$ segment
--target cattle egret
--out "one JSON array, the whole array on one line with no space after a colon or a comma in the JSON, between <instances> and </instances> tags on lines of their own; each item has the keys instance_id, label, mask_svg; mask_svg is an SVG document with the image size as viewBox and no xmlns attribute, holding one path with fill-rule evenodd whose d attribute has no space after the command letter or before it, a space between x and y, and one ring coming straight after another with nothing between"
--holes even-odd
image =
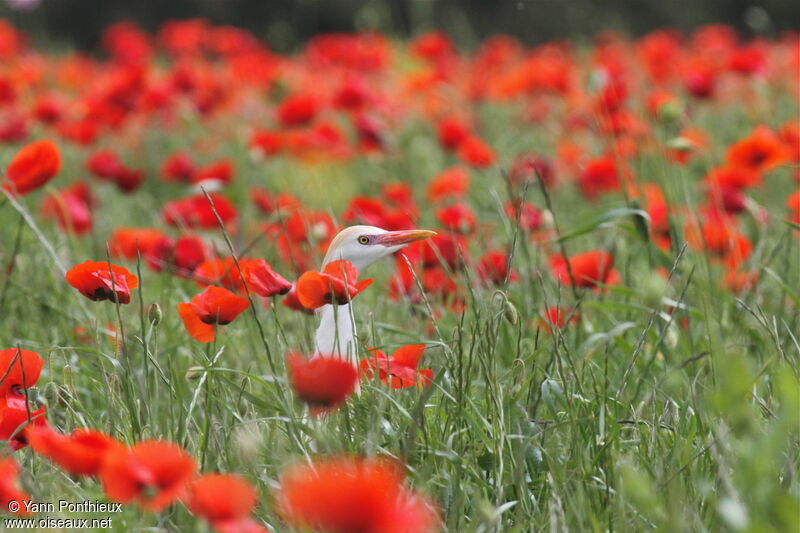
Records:
<instances>
[{"instance_id":1,"label":"cattle egret","mask_svg":"<svg viewBox=\"0 0 800 533\"><path fill-rule=\"evenodd\" d=\"M414 242L434 236L436 232L425 230L388 231L374 226L359 225L345 228L331 241L321 268L334 261L341 260L349 261L360 272L379 260L388 256ZM321 307L317 312L320 318L320 323L315 336L315 356L338 357L348 359L355 365L357 361L356 329L349 304L335 306L329 304Z\"/></svg>"}]
</instances>

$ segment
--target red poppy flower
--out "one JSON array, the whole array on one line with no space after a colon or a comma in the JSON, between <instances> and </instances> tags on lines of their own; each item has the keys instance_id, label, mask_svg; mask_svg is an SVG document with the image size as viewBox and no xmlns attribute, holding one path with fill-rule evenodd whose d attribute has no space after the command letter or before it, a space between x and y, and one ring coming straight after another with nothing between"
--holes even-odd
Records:
<instances>
[{"instance_id":1,"label":"red poppy flower","mask_svg":"<svg viewBox=\"0 0 800 533\"><path fill-rule=\"evenodd\" d=\"M254 260L248 260L242 267L242 272L250 290L262 297L270 297L279 294L287 294L292 287L292 284L272 269L271 265L261 258Z\"/></svg>"},{"instance_id":2,"label":"red poppy flower","mask_svg":"<svg viewBox=\"0 0 800 533\"><path fill-rule=\"evenodd\" d=\"M470 136L459 144L458 149L458 153L461 160L470 165L477 168L483 168L492 165L496 159L496 155L493 149L477 136Z\"/></svg>"},{"instance_id":3,"label":"red poppy flower","mask_svg":"<svg viewBox=\"0 0 800 533\"><path fill-rule=\"evenodd\" d=\"M27 120L22 116L13 115L0 123L0 142L7 143L18 143L28 138L29 134L29 129ZM10 190L10 185L5 185L6 190Z\"/></svg>"},{"instance_id":4,"label":"red poppy flower","mask_svg":"<svg viewBox=\"0 0 800 533\"><path fill-rule=\"evenodd\" d=\"M162 164L161 169L161 174L166 181L175 181L187 183L192 182L195 174L195 169L194 164L189 156L183 152L175 152L166 158Z\"/></svg>"},{"instance_id":5,"label":"red poppy flower","mask_svg":"<svg viewBox=\"0 0 800 533\"><path fill-rule=\"evenodd\" d=\"M33 351L15 348L0 350L0 394L0 398L6 397L17 389L22 388L31 387L35 385L39 378L44 365L44 361L38 353Z\"/></svg>"},{"instance_id":6,"label":"red poppy flower","mask_svg":"<svg viewBox=\"0 0 800 533\"><path fill-rule=\"evenodd\" d=\"M619 190L620 186L620 176L615 159L611 156L603 156L593 159L588 163L578 179L581 191L587 198L592 199L605 192L611 192Z\"/></svg>"},{"instance_id":7,"label":"red poppy flower","mask_svg":"<svg viewBox=\"0 0 800 533\"><path fill-rule=\"evenodd\" d=\"M381 188L381 193L386 200L394 205L414 210L415 204L413 191L409 183L403 182L393 182L384 184Z\"/></svg>"},{"instance_id":8,"label":"red poppy flower","mask_svg":"<svg viewBox=\"0 0 800 533\"><path fill-rule=\"evenodd\" d=\"M88 171L98 178L112 180L121 170L124 166L122 161L116 152L104 148L93 153L87 158L85 166Z\"/></svg>"},{"instance_id":9,"label":"red poppy flower","mask_svg":"<svg viewBox=\"0 0 800 533\"><path fill-rule=\"evenodd\" d=\"M721 166L712 168L708 173L704 179L712 186L721 186L739 189L751 188L760 186L762 179L762 174L740 166Z\"/></svg>"},{"instance_id":10,"label":"red poppy flower","mask_svg":"<svg viewBox=\"0 0 800 533\"><path fill-rule=\"evenodd\" d=\"M729 166L737 167L760 174L768 172L789 159L789 154L779 137L767 127L762 125L755 128L749 136L734 143L728 149L726 161Z\"/></svg>"},{"instance_id":11,"label":"red poppy flower","mask_svg":"<svg viewBox=\"0 0 800 533\"><path fill-rule=\"evenodd\" d=\"M346 304L372 283L373 279L358 281L358 271L349 261L337 260L328 264L322 272L310 271L303 273L297 281L297 293L300 301L307 309L315 309L334 302L340 305Z\"/></svg>"},{"instance_id":12,"label":"red poppy flower","mask_svg":"<svg viewBox=\"0 0 800 533\"><path fill-rule=\"evenodd\" d=\"M440 223L446 228L452 231L466 235L474 233L476 226L476 217L473 211L466 205L462 203L458 203L436 210L436 216Z\"/></svg>"},{"instance_id":13,"label":"red poppy flower","mask_svg":"<svg viewBox=\"0 0 800 533\"><path fill-rule=\"evenodd\" d=\"M499 285L504 282L509 269L509 258L507 253L500 251L489 251L479 261L476 268L476 272L481 280L489 284ZM519 279L517 272L512 268L509 275L509 281L513 282Z\"/></svg>"},{"instance_id":14,"label":"red poppy flower","mask_svg":"<svg viewBox=\"0 0 800 533\"><path fill-rule=\"evenodd\" d=\"M311 122L317 113L319 105L316 99L310 95L306 94L296 94L287 97L280 105L278 109L278 119L283 126L297 126L307 124Z\"/></svg>"},{"instance_id":15,"label":"red poppy flower","mask_svg":"<svg viewBox=\"0 0 800 533\"><path fill-rule=\"evenodd\" d=\"M717 82L717 73L714 68L708 61L693 59L684 66L682 79L687 92L698 98L705 99L713 98Z\"/></svg>"},{"instance_id":16,"label":"red poppy flower","mask_svg":"<svg viewBox=\"0 0 800 533\"><path fill-rule=\"evenodd\" d=\"M576 312L574 315L569 307L564 308L558 307L547 307L542 313L542 319L538 322L548 333L552 333L552 329L562 329L565 327L567 318L571 315L570 322L574 323L579 320L579 316Z\"/></svg>"},{"instance_id":17,"label":"red poppy flower","mask_svg":"<svg viewBox=\"0 0 800 533\"><path fill-rule=\"evenodd\" d=\"M164 205L162 212L167 224L179 227L189 227L207 229L216 229L219 224L215 216L210 203L203 193L189 197L169 202ZM225 196L217 193L208 193L212 200L216 211L223 223L227 224L234 221L237 216L237 210Z\"/></svg>"},{"instance_id":18,"label":"red poppy flower","mask_svg":"<svg viewBox=\"0 0 800 533\"><path fill-rule=\"evenodd\" d=\"M589 251L570 257L567 261L562 255L553 255L550 259L550 264L553 275L559 282L565 285L571 285L570 270L576 286L585 287L594 287L599 283L606 283L612 270L613 262L613 257L610 253L603 251ZM569 270L567 265L569 261Z\"/></svg>"},{"instance_id":19,"label":"red poppy flower","mask_svg":"<svg viewBox=\"0 0 800 533\"><path fill-rule=\"evenodd\" d=\"M468 190L470 182L470 177L465 169L456 166L446 169L433 178L428 185L427 191L427 195L430 201L435 202L439 202L445 199L451 198L455 199L464 197Z\"/></svg>"},{"instance_id":20,"label":"red poppy flower","mask_svg":"<svg viewBox=\"0 0 800 533\"><path fill-rule=\"evenodd\" d=\"M311 211L303 209L297 209L285 220L285 230L287 237L296 242L303 242L323 245L326 247L329 242L336 234L336 225L332 218L329 214L322 212Z\"/></svg>"},{"instance_id":21,"label":"red poppy flower","mask_svg":"<svg viewBox=\"0 0 800 533\"><path fill-rule=\"evenodd\" d=\"M433 371L429 369L418 370L418 366L427 345L421 344L404 346L395 351L391 357L378 350L371 348L368 356L360 362L361 375L375 376L383 382L389 384L391 388L395 389L412 387L417 385L430 386L434 376Z\"/></svg>"},{"instance_id":22,"label":"red poppy flower","mask_svg":"<svg viewBox=\"0 0 800 533\"><path fill-rule=\"evenodd\" d=\"M419 36L409 43L409 47L413 54L418 57L433 61L434 60L442 59L449 56L455 52L455 47L451 39L443 31L431 31Z\"/></svg>"},{"instance_id":23,"label":"red poppy flower","mask_svg":"<svg viewBox=\"0 0 800 533\"><path fill-rule=\"evenodd\" d=\"M543 221L543 216L541 211L535 206L529 202L523 202L520 208L519 203L508 202L505 206L505 213L511 223L516 224L519 219L520 229L530 232L535 232L541 228Z\"/></svg>"},{"instance_id":24,"label":"red poppy flower","mask_svg":"<svg viewBox=\"0 0 800 533\"><path fill-rule=\"evenodd\" d=\"M443 265L447 265L450 269L456 269L460 267L464 264L467 245L465 237L456 233L442 232L436 232L438 234L422 242L417 247L413 244L403 251L406 256L411 257L415 250L421 248L421 253L423 265L427 268Z\"/></svg>"},{"instance_id":25,"label":"red poppy flower","mask_svg":"<svg viewBox=\"0 0 800 533\"><path fill-rule=\"evenodd\" d=\"M437 133L440 144L444 149L452 151L459 147L460 144L471 135L471 131L469 127L466 123L455 117L448 117L439 122L437 129Z\"/></svg>"},{"instance_id":26,"label":"red poppy flower","mask_svg":"<svg viewBox=\"0 0 800 533\"><path fill-rule=\"evenodd\" d=\"M130 300L130 290L138 288L138 278L123 267L103 262L86 261L83 263L75 266L66 273L66 281L89 299L95 301L108 300L122 304L128 304Z\"/></svg>"},{"instance_id":27,"label":"red poppy flower","mask_svg":"<svg viewBox=\"0 0 800 533\"><path fill-rule=\"evenodd\" d=\"M544 157L534 154L520 154L514 158L508 172L508 178L511 183L516 186L520 186L527 182L537 183L540 178L546 187L552 187L555 183L555 173L552 166Z\"/></svg>"},{"instance_id":28,"label":"red poppy flower","mask_svg":"<svg viewBox=\"0 0 800 533\"><path fill-rule=\"evenodd\" d=\"M226 288L236 292L241 292L244 287L242 279L239 270L233 257L220 258L207 260L196 267L193 274L194 279L200 287L205 287L211 284L219 284Z\"/></svg>"},{"instance_id":29,"label":"red poppy flower","mask_svg":"<svg viewBox=\"0 0 800 533\"><path fill-rule=\"evenodd\" d=\"M723 280L723 286L738 294L752 289L758 283L759 273L758 271L746 271L742 272L734 270L728 270Z\"/></svg>"},{"instance_id":30,"label":"red poppy flower","mask_svg":"<svg viewBox=\"0 0 800 533\"><path fill-rule=\"evenodd\" d=\"M36 352L14 348L0 350L0 399L0 440L9 441L9 445L12 450L17 450L27 445L28 441L28 431L34 426L46 426L45 407L35 410L28 404L27 389L34 386L39 378L44 362Z\"/></svg>"},{"instance_id":31,"label":"red poppy flower","mask_svg":"<svg viewBox=\"0 0 800 533\"><path fill-rule=\"evenodd\" d=\"M28 432L28 439L33 451L48 458L64 470L74 475L94 476L98 474L106 453L122 444L106 434L90 429L79 429L68 435L58 433L49 427L33 427Z\"/></svg>"},{"instance_id":32,"label":"red poppy flower","mask_svg":"<svg viewBox=\"0 0 800 533\"><path fill-rule=\"evenodd\" d=\"M281 134L277 132L266 130L256 130L251 135L249 144L251 153L260 159L277 154L283 149L284 144L284 140Z\"/></svg>"},{"instance_id":33,"label":"red poppy flower","mask_svg":"<svg viewBox=\"0 0 800 533\"><path fill-rule=\"evenodd\" d=\"M201 476L192 483L185 503L193 513L209 522L214 529L221 533L255 533L268 531L249 516L257 503L257 492L243 479L235 475L211 473Z\"/></svg>"},{"instance_id":34,"label":"red poppy flower","mask_svg":"<svg viewBox=\"0 0 800 533\"><path fill-rule=\"evenodd\" d=\"M91 198L85 183L78 181L69 187L53 194L49 194L43 198L41 208L42 217L46 219L55 219L61 231L71 234L82 235L91 231L92 227Z\"/></svg>"},{"instance_id":35,"label":"red poppy flower","mask_svg":"<svg viewBox=\"0 0 800 533\"><path fill-rule=\"evenodd\" d=\"M33 118L47 125L54 125L60 121L64 114L64 103L59 99L51 95L42 95L35 100L30 113Z\"/></svg>"},{"instance_id":36,"label":"red poppy flower","mask_svg":"<svg viewBox=\"0 0 800 533\"><path fill-rule=\"evenodd\" d=\"M210 164L197 170L192 179L193 183L199 183L208 180L215 180L227 184L232 182L234 170L233 161L226 159L224 159Z\"/></svg>"},{"instance_id":37,"label":"red poppy flower","mask_svg":"<svg viewBox=\"0 0 800 533\"><path fill-rule=\"evenodd\" d=\"M354 392L358 379L358 374L352 363L341 358L320 356L309 359L299 354L290 353L286 360L289 377L293 390L299 399L308 405L312 414L318 414L339 407Z\"/></svg>"},{"instance_id":38,"label":"red poppy flower","mask_svg":"<svg viewBox=\"0 0 800 533\"><path fill-rule=\"evenodd\" d=\"M31 497L19 487L18 479L19 471L19 466L13 458L9 457L0 458L0 511L7 513L23 516L33 514L27 511ZM17 505L16 510L12 511L9 509L9 505L13 500Z\"/></svg>"},{"instance_id":39,"label":"red poppy flower","mask_svg":"<svg viewBox=\"0 0 800 533\"><path fill-rule=\"evenodd\" d=\"M800 189L798 189L787 198L786 205L790 211L792 211L796 213L800 213Z\"/></svg>"},{"instance_id":40,"label":"red poppy flower","mask_svg":"<svg viewBox=\"0 0 800 533\"><path fill-rule=\"evenodd\" d=\"M195 272L198 267L205 262L209 254L208 248L200 236L194 235L183 235L176 240L163 236L147 248L145 256L148 266L158 273L165 268L176 271L180 276Z\"/></svg>"},{"instance_id":41,"label":"red poppy flower","mask_svg":"<svg viewBox=\"0 0 800 533\"><path fill-rule=\"evenodd\" d=\"M384 460L338 457L315 460L312 464L302 463L290 468L280 477L280 487L276 494L276 503L279 511L286 521L296 527L331 533L429 533L439 529L439 520L433 504L425 497L414 493L405 487L402 472L396 464Z\"/></svg>"},{"instance_id":42,"label":"red poppy flower","mask_svg":"<svg viewBox=\"0 0 800 533\"><path fill-rule=\"evenodd\" d=\"M800 162L800 122L793 120L789 120L779 129L778 134L785 147L790 155L791 160L795 162Z\"/></svg>"},{"instance_id":43,"label":"red poppy flower","mask_svg":"<svg viewBox=\"0 0 800 533\"><path fill-rule=\"evenodd\" d=\"M301 312L307 314L313 315L314 311L305 307L301 302L297 294L296 282L286 294L282 299L282 305L292 310Z\"/></svg>"},{"instance_id":44,"label":"red poppy flower","mask_svg":"<svg viewBox=\"0 0 800 533\"><path fill-rule=\"evenodd\" d=\"M738 230L735 218L715 211L707 211L700 221L690 219L685 229L685 235L689 247L696 251L709 253L717 260L723 263L730 269L735 269L748 258L752 250L752 245L749 239Z\"/></svg>"},{"instance_id":45,"label":"red poppy flower","mask_svg":"<svg viewBox=\"0 0 800 533\"><path fill-rule=\"evenodd\" d=\"M28 445L28 439L29 431L35 427L47 427L47 421L45 415L47 409L43 406L36 410L29 406L24 389L18 388L4 398L0 398L0 440L8 441L10 449L14 451L21 449Z\"/></svg>"},{"instance_id":46,"label":"red poppy flower","mask_svg":"<svg viewBox=\"0 0 800 533\"><path fill-rule=\"evenodd\" d=\"M106 149L95 152L87 159L86 164L87 170L99 178L112 181L124 192L131 192L138 189L145 177L144 171L127 168L120 158L115 152Z\"/></svg>"},{"instance_id":47,"label":"red poppy flower","mask_svg":"<svg viewBox=\"0 0 800 533\"><path fill-rule=\"evenodd\" d=\"M196 467L194 459L179 446L171 442L156 440L148 440L139 443L130 448L115 448L108 452L100 470L100 478L105 492L109 499L122 503L135 502L144 508L156 512L164 509L184 494L188 484L195 475Z\"/></svg>"},{"instance_id":48,"label":"red poppy flower","mask_svg":"<svg viewBox=\"0 0 800 533\"><path fill-rule=\"evenodd\" d=\"M121 227L114 230L107 242L109 247L110 254L114 257L120 257L128 260L132 260L136 259L137 255L144 255L147 250L154 244L166 236L160 230L149 228L129 228Z\"/></svg>"},{"instance_id":49,"label":"red poppy flower","mask_svg":"<svg viewBox=\"0 0 800 533\"><path fill-rule=\"evenodd\" d=\"M6 182L3 186L5 190L23 195L27 194L43 186L59 172L61 165L61 157L58 147L51 140L40 140L27 145L17 152L6 170Z\"/></svg>"},{"instance_id":50,"label":"red poppy flower","mask_svg":"<svg viewBox=\"0 0 800 533\"><path fill-rule=\"evenodd\" d=\"M709 204L726 212L732 214L737 214L743 212L746 208L747 202L747 198L740 189L727 185L713 185L708 187L707 191Z\"/></svg>"},{"instance_id":51,"label":"red poppy flower","mask_svg":"<svg viewBox=\"0 0 800 533\"><path fill-rule=\"evenodd\" d=\"M193 297L191 301L178 304L178 311L189 334L200 342L211 342L215 339L214 326L218 325L222 326L230 323L249 306L248 300L224 288L215 286L209 286L201 293Z\"/></svg>"}]
</instances>

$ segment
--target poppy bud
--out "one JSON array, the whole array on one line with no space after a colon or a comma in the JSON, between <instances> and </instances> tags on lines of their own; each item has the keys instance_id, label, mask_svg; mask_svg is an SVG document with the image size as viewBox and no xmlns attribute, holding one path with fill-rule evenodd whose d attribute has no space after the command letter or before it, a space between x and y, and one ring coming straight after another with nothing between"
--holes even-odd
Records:
<instances>
[{"instance_id":1,"label":"poppy bud","mask_svg":"<svg viewBox=\"0 0 800 533\"><path fill-rule=\"evenodd\" d=\"M653 273L643 280L641 289L642 297L642 301L648 308L656 309L660 307L663 296L668 287L667 281L660 275Z\"/></svg>"},{"instance_id":2,"label":"poppy bud","mask_svg":"<svg viewBox=\"0 0 800 533\"><path fill-rule=\"evenodd\" d=\"M159 325L163 318L163 314L161 309L158 303L154 303L149 307L148 314L148 320L152 323L154 327Z\"/></svg>"},{"instance_id":3,"label":"poppy bud","mask_svg":"<svg viewBox=\"0 0 800 533\"><path fill-rule=\"evenodd\" d=\"M673 100L663 104L658 111L658 118L664 123L670 124L676 122L680 117L682 113L682 107L679 102Z\"/></svg>"},{"instance_id":4,"label":"poppy bud","mask_svg":"<svg viewBox=\"0 0 800 533\"><path fill-rule=\"evenodd\" d=\"M504 318L512 325L517 325L518 321L518 313L515 306L510 301L506 300L504 307Z\"/></svg>"},{"instance_id":5,"label":"poppy bud","mask_svg":"<svg viewBox=\"0 0 800 533\"><path fill-rule=\"evenodd\" d=\"M557 411L564 401L564 394L562 389L558 382L552 379L545 379L541 385L541 394L542 398L545 402L552 410Z\"/></svg>"},{"instance_id":6,"label":"poppy bud","mask_svg":"<svg viewBox=\"0 0 800 533\"><path fill-rule=\"evenodd\" d=\"M669 140L666 144L670 148L676 150L680 152L688 152L694 149L696 145L692 140L682 136L680 136Z\"/></svg>"},{"instance_id":7,"label":"poppy bud","mask_svg":"<svg viewBox=\"0 0 800 533\"><path fill-rule=\"evenodd\" d=\"M187 371L185 375L185 379L192 381L200 378L205 371L204 367L198 366L191 366Z\"/></svg>"}]
</instances>

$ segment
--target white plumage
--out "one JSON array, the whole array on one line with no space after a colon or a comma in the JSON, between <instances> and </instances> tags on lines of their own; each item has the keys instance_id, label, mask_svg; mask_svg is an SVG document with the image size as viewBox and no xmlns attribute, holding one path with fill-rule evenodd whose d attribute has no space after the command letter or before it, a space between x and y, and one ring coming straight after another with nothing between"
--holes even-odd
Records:
<instances>
[{"instance_id":1,"label":"white plumage","mask_svg":"<svg viewBox=\"0 0 800 533\"><path fill-rule=\"evenodd\" d=\"M332 240L322 264L322 269L331 262L338 260L346 260L353 264L361 276L364 270L375 262L394 253L411 243L435 235L433 231L421 230L389 231L373 226L352 226L343 230ZM338 357L349 360L355 365L358 360L355 323L351 304L337 305L326 305L317 310L320 321L315 337L315 356L328 357Z\"/></svg>"}]
</instances>

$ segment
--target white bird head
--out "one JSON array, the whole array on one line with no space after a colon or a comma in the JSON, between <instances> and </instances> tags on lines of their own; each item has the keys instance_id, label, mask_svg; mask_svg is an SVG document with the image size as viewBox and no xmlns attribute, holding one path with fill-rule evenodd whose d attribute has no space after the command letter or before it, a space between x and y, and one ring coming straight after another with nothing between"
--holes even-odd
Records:
<instances>
[{"instance_id":1,"label":"white bird head","mask_svg":"<svg viewBox=\"0 0 800 533\"><path fill-rule=\"evenodd\" d=\"M353 264L361 272L375 262L395 252L416 241L435 236L435 232L427 230L411 230L389 231L373 226L359 225L346 228L337 234L331 242L323 262L323 267L329 263L338 260L346 260Z\"/></svg>"}]
</instances>

